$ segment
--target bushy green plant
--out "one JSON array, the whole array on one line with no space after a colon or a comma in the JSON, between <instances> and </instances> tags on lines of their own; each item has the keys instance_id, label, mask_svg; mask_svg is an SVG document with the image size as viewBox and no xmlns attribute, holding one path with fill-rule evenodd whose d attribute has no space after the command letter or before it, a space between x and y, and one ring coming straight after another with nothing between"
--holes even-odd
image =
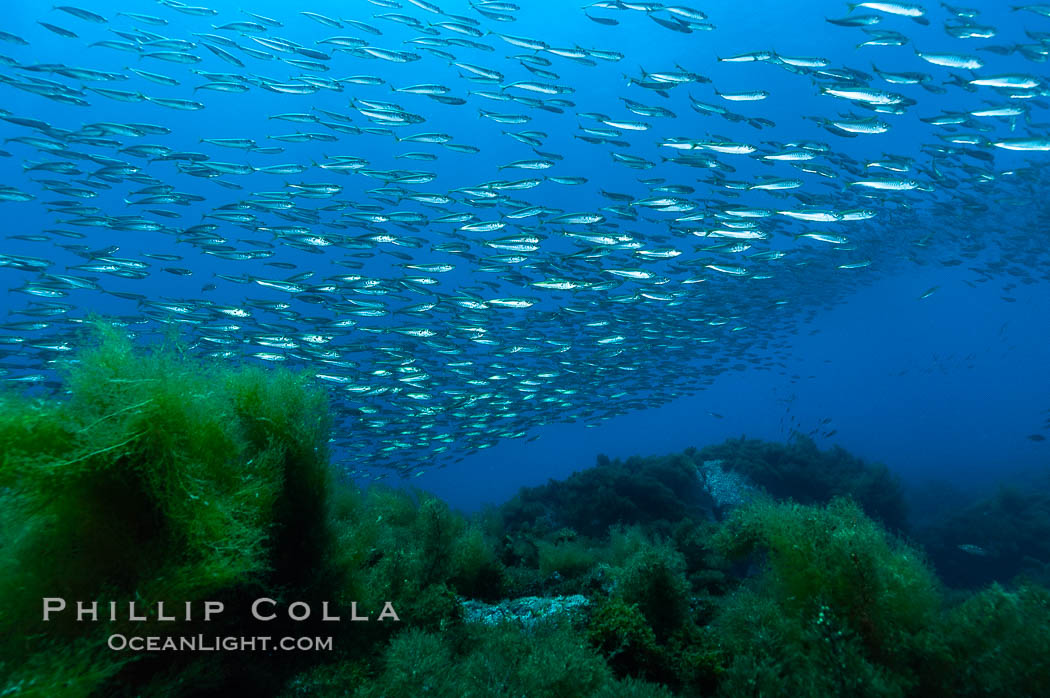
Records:
<instances>
[{"instance_id":1,"label":"bushy green plant","mask_svg":"<svg viewBox=\"0 0 1050 698\"><path fill-rule=\"evenodd\" d=\"M460 679L453 674L454 666L452 649L442 635L413 628L400 634L391 642L382 659L382 672L375 682L361 687L356 696L375 696L379 698L407 698L425 695L441 698L455 698L455 687Z\"/></svg>"},{"instance_id":2,"label":"bushy green plant","mask_svg":"<svg viewBox=\"0 0 1050 698\"><path fill-rule=\"evenodd\" d=\"M439 698L518 698L525 696L568 698L661 697L668 693L637 681L619 683L599 655L567 625L546 620L527 631L513 625L471 626L457 640L447 634L430 633L415 629L400 634L392 641L381 662L382 668L375 681L359 686L356 698L417 698L424 695Z\"/></svg>"},{"instance_id":3,"label":"bushy green plant","mask_svg":"<svg viewBox=\"0 0 1050 698\"><path fill-rule=\"evenodd\" d=\"M384 601L392 601L405 624L436 628L440 621L455 623L460 615L456 595L489 600L499 599L506 583L506 572L496 557L495 547L478 527L450 509L444 502L426 493L374 486L363 495L350 493L335 498L333 506L334 554L341 560L337 568L341 572L347 601L353 599L378 611Z\"/></svg>"},{"instance_id":4,"label":"bushy green plant","mask_svg":"<svg viewBox=\"0 0 1050 698\"><path fill-rule=\"evenodd\" d=\"M500 599L507 587L508 583L505 567L497 560L495 544L488 539L480 526L472 523L457 539L453 548L451 582L456 589L466 597L487 601L494 601Z\"/></svg>"},{"instance_id":5,"label":"bushy green plant","mask_svg":"<svg viewBox=\"0 0 1050 698\"><path fill-rule=\"evenodd\" d=\"M621 681L605 684L594 694L593 698L671 698L674 694L667 688L661 685L630 678Z\"/></svg>"},{"instance_id":6,"label":"bushy green plant","mask_svg":"<svg viewBox=\"0 0 1050 698\"><path fill-rule=\"evenodd\" d=\"M672 530L670 541L681 554L685 562L687 578L694 591L710 595L724 595L730 587L730 580L727 574L727 562L722 554L713 547L713 537L719 527L713 522L697 522L690 519L684 519Z\"/></svg>"},{"instance_id":7,"label":"bushy green plant","mask_svg":"<svg viewBox=\"0 0 1050 698\"><path fill-rule=\"evenodd\" d=\"M337 591L343 603L357 601L360 608L372 613L377 613L385 602L390 601L404 622L398 624L370 624L357 629L362 641L372 645L383 642L403 626L435 629L457 620L459 608L454 592L447 584L451 575L452 544L462 522L438 502L428 505L409 492L375 486L344 508L340 507L333 521L337 550L342 546L340 571L344 586Z\"/></svg>"},{"instance_id":8,"label":"bushy green plant","mask_svg":"<svg viewBox=\"0 0 1050 698\"><path fill-rule=\"evenodd\" d=\"M608 543L603 556L612 565L621 566L634 556L648 549L652 543L652 539L647 529L641 525L625 526L618 525L611 528L608 534Z\"/></svg>"},{"instance_id":9,"label":"bushy green plant","mask_svg":"<svg viewBox=\"0 0 1050 698\"><path fill-rule=\"evenodd\" d=\"M32 401L5 396L0 414L0 497L3 501L0 591L0 656L6 661L1 670L9 686L53 685L49 676L68 676L50 695L85 695L114 679L132 693L155 660L148 656L131 663L123 654L95 652L109 632L135 633L133 621L84 626L68 611L41 625L41 598L48 597L127 604L129 600L235 600L259 590L308 592L330 541L325 523L330 482L326 446L329 423L325 395L304 377L289 372L212 366L181 356L176 349L140 350L115 330L99 324L99 341L84 351L65 373L68 398ZM184 662L202 664L222 659L190 658ZM72 676L68 667L89 667Z\"/></svg>"},{"instance_id":10,"label":"bushy green plant","mask_svg":"<svg viewBox=\"0 0 1050 698\"><path fill-rule=\"evenodd\" d=\"M296 675L288 681L278 694L279 698L352 698L360 685L371 680L367 664L360 661L350 660L319 664Z\"/></svg>"},{"instance_id":11,"label":"bushy green plant","mask_svg":"<svg viewBox=\"0 0 1050 698\"><path fill-rule=\"evenodd\" d=\"M668 542L655 541L631 555L617 572L615 592L630 604L636 604L660 640L664 641L678 628L690 621L690 587L685 575L685 560Z\"/></svg>"},{"instance_id":12,"label":"bushy green plant","mask_svg":"<svg viewBox=\"0 0 1050 698\"><path fill-rule=\"evenodd\" d=\"M971 597L947 614L942 629L943 641L950 658L947 664L942 663L939 668L948 667L930 679L930 684L943 686L942 694L963 698L983 696L1016 697L1045 695L1050 682L1050 593L1046 588L1025 585L1011 592L998 585L993 585Z\"/></svg>"},{"instance_id":13,"label":"bushy green plant","mask_svg":"<svg viewBox=\"0 0 1050 698\"><path fill-rule=\"evenodd\" d=\"M760 551L765 555L767 571L753 587L736 593L724 606L713 624L730 658L724 688L730 695L748 685L768 692L788 681L790 695L903 695L919 681L918 675L930 646L929 634L938 620L941 601L936 581L918 552L891 537L850 501L836 498L825 507L758 501L735 511L714 540L727 555L737 556Z\"/></svg>"},{"instance_id":14,"label":"bushy green plant","mask_svg":"<svg viewBox=\"0 0 1050 698\"><path fill-rule=\"evenodd\" d=\"M605 538L612 526L638 524L668 530L671 524L687 516L703 518L712 510L713 504L700 485L693 462L684 455L649 458L631 457L627 461L613 460L599 456L597 466L575 473L563 481L552 481L540 487L524 488L502 507L505 527L510 533L526 527L541 537L562 527L569 527L584 536L596 539Z\"/></svg>"},{"instance_id":15,"label":"bushy green plant","mask_svg":"<svg viewBox=\"0 0 1050 698\"><path fill-rule=\"evenodd\" d=\"M846 499L834 499L825 507L761 501L735 511L714 541L728 555L740 555L757 550L765 551L771 573L768 578L781 605L790 613L816 618L822 609L829 609L873 650L887 657L906 658L910 636L930 624L940 609L939 585L919 552L888 535L880 526L865 516L859 506Z\"/></svg>"},{"instance_id":16,"label":"bushy green plant","mask_svg":"<svg viewBox=\"0 0 1050 698\"><path fill-rule=\"evenodd\" d=\"M733 698L737 696L798 696L802 698L824 698L832 696L853 696L857 698L891 698L909 695L907 690L913 683L909 678L888 670L877 662L865 647L863 642L829 606L817 606L813 614L801 615L787 612L778 596L766 589L741 591L729 597L711 629L719 642L724 664L718 675L718 695Z\"/></svg>"},{"instance_id":17,"label":"bushy green plant","mask_svg":"<svg viewBox=\"0 0 1050 698\"><path fill-rule=\"evenodd\" d=\"M575 540L552 543L537 540L538 552L538 564L541 577L547 579L556 573L562 577L577 577L587 572L598 562L598 553L584 542Z\"/></svg>"},{"instance_id":18,"label":"bushy green plant","mask_svg":"<svg viewBox=\"0 0 1050 698\"><path fill-rule=\"evenodd\" d=\"M592 611L588 624L588 637L592 644L598 649L619 676L658 678L663 672L661 652L654 631L637 605L628 603L621 598L614 597L605 600Z\"/></svg>"},{"instance_id":19,"label":"bushy green plant","mask_svg":"<svg viewBox=\"0 0 1050 698\"><path fill-rule=\"evenodd\" d=\"M660 679L669 685L680 687L684 695L712 695L722 679L724 672L725 657L718 645L715 633L708 627L704 627L694 624L686 624L677 630L665 645L663 652L667 666L668 678Z\"/></svg>"},{"instance_id":20,"label":"bushy green plant","mask_svg":"<svg viewBox=\"0 0 1050 698\"><path fill-rule=\"evenodd\" d=\"M565 623L553 621L536 625L526 634L514 628L500 628L482 633L480 642L464 664L465 691L471 685L476 695L485 695L481 687L506 685L505 696L562 696L566 698L583 698L591 696L597 689L613 680L611 673L599 655L587 646L586 640Z\"/></svg>"},{"instance_id":21,"label":"bushy green plant","mask_svg":"<svg viewBox=\"0 0 1050 698\"><path fill-rule=\"evenodd\" d=\"M639 678L670 686L684 695L709 694L721 679L723 658L710 633L691 622L682 622L670 637L660 641L648 620L636 604L629 604L621 598L614 596L600 601L592 610L588 621L587 632L590 642L604 657L617 676Z\"/></svg>"}]
</instances>

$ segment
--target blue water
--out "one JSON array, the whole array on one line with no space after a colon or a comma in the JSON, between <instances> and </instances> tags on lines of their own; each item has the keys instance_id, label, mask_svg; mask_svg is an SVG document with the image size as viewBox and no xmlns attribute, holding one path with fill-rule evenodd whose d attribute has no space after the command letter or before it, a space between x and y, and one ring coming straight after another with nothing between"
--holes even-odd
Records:
<instances>
[{"instance_id":1,"label":"blue water","mask_svg":"<svg viewBox=\"0 0 1050 698\"><path fill-rule=\"evenodd\" d=\"M623 458L636 454L657 455L744 435L777 441L789 437L784 415L794 414L806 433L827 416L838 433L829 439L816 437L822 448L835 443L870 460L885 462L910 485L940 479L976 491L1046 466L1045 445L1025 438L1042 424L1048 374L1040 341L1044 331L1031 319L1049 311L1045 295L1034 285L1012 305L1001 301L985 287L975 291L962 285L919 307L913 301L922 284L906 278L887 279L850 297L844 305L820 314L809 327L820 333L795 337L785 358L789 374L748 370L722 376L705 392L662 407L613 419L592 430L577 424L548 427L542 439L529 443L510 442L464 460L460 468L434 472L436 492L467 507L476 501L500 501L515 490L519 480L506 475L511 471L535 485L592 465L597 452ZM978 314L965 311L966 305L988 308ZM708 411L724 414L724 419L713 418Z\"/></svg>"},{"instance_id":2,"label":"blue water","mask_svg":"<svg viewBox=\"0 0 1050 698\"><path fill-rule=\"evenodd\" d=\"M328 51L316 41L335 35L361 37L382 48L416 52L422 59L402 64L334 52L326 73L307 73L277 60L261 61L230 48L247 66L232 66L198 45L187 52L203 59L196 65L173 64L91 45L137 25L116 11L156 14L168 24L140 28L175 40L210 31L262 50L247 37L211 26L250 20L234 2L211 2L215 17L188 16L162 4L83 1L77 5L111 20L97 25L28 1L8 3L3 30L28 40L28 46L0 42L3 110L67 129L100 122L159 124L171 134L116 138L125 146L145 143L207 154L213 161L252 164L319 163L336 154L365 158L372 169L433 171L437 178L408 191L445 193L486 182L547 175L588 178L582 186L543 183L509 198L574 213L620 204L600 196L601 189L642 199L653 194L638 179L657 178L696 189L683 197L710 211L726 205L797 209L805 203L876 210L873 220L809 225L774 215L773 239L710 261L772 273L773 279L740 279L695 267L731 324L711 327L706 342L683 346L651 335L639 342L647 321L678 329L705 308L703 301L680 311L662 301L636 301L615 331L624 336L624 354L603 354L581 323L627 307L604 296L541 291L479 268L483 257L501 253L477 244L516 232L509 202L493 210L458 203L438 209L366 196L383 181L311 168L302 174L222 176L241 190L178 173L174 164L121 155L116 148L72 148L132 162L160 181L205 199L187 206L125 206L127 194L146 185L124 180L84 202L116 217L158 208L180 212L180 218L152 217L172 232L136 232L69 224L72 216L48 211L48 202L69 198L41 189L36 179L70 180L67 175L23 171L24 163L64 159L15 141L1 146L0 183L34 195L34 201L2 203L6 235L36 235L55 228L86 233L85 239L5 240L2 253L50 259L54 274L86 261L57 245L120 246L113 256L138 259L142 253L183 255L182 262L155 262L144 280L94 275L106 290L240 307L248 299L291 302L303 332L340 313L261 286L215 280L214 273L278 279L315 270L314 284L333 274L356 273L389 280L405 273L386 249L410 255L414 263L450 262L457 270L439 277L443 293L492 281L486 297L535 297L539 303L526 310L487 310L496 335L541 313L580 309L565 331L545 323L531 340L575 341L573 349L550 360L460 343L483 373L544 371L555 360L603 368L579 382L567 373L553 383L577 389L574 406L538 407L513 390L505 394L511 424L449 407L448 391L500 392L501 386L466 386L441 363L455 360L384 329L426 326L443 336L465 320L455 310L425 317L404 316L398 308L429 296L398 290L385 318L357 318L360 329L341 330L328 344L359 365L345 372L356 384L405 388L394 376L376 376L376 346L397 345L431 376L423 400L358 396L333 387L335 404L353 411L365 403L378 409L384 424L342 411L336 458L357 476L393 473L468 510L592 464L596 455L661 454L744 434L777 441L814 430L820 445L838 444L867 459L884 462L909 483L941 478L970 489L1046 466L1048 443L1027 438L1042 431L1050 392L1047 340L1048 235L1043 194L1048 152L1017 153L990 145L1000 138L1047 137L1047 104L1038 89L1017 101L984 86L973 93L949 84L943 94L883 81L872 70L928 73L934 84L1013 72L1048 80L1045 63L978 49L989 46L1041 45L1025 32L1050 32L1050 19L989 0L968 3L998 34L990 39L955 39L942 26L961 23L942 6L926 3L929 26L886 14L873 29L901 32L909 44L857 48L865 33L824 21L849 13L841 2L703 3L714 30L682 34L662 28L638 10L590 10L621 23L606 27L589 20L578 4L528 2L506 22L487 20L463 2L440 2L445 13L475 18L482 30L544 40L550 46L616 50L624 59L584 65L546 53L557 80L532 76L512 55L536 55L489 34L473 39L495 50L445 46L460 61L500 71L505 77L574 87L562 114L467 94L502 87L471 82L446 60L409 43L420 32L374 15L399 12L426 23L450 20L408 2L395 9L361 2L253 3L250 10L285 24L264 33ZM334 182L345 188L333 199L435 216L464 211L511 225L495 233L467 233L477 259L380 243L372 250L325 249L318 255L277 244L269 260L295 263L295 271L264 267L260 261L224 261L177 239L215 208L285 188L287 182ZM722 188L709 171L660 161L676 153L656 143L674 137L736 141L759 147L758 157L800 140L826 143L830 151L812 161L836 173L829 179L747 156L703 153L735 168L726 179L753 183L762 176L801 177L805 185L783 196ZM873 87L913 98L902 114L877 114L820 92L816 81L765 62L718 62L718 58L758 50L828 59L831 67L867 71ZM354 99L394 101L426 122L397 128L398 135L438 131L482 150L478 154L270 119L273 114L321 109L348 115L357 127L379 127L353 108ZM685 288L672 264L705 255L693 248L718 241L667 233L675 213L645 212L651 221L608 219L652 247L673 246L686 253L673 262L619 256L596 265L650 269L671 279L660 291ZM267 77L286 84L295 75L382 77L386 84L284 96L256 86L237 94L192 90L207 81L190 70ZM951 146L943 137L976 130L936 128L918 119L1014 102L1029 107L1028 119L978 118L991 162L948 152L931 161L930 147ZM123 103L86 91L86 108L54 102L9 85L30 77L202 102L203 111L174 111L149 102ZM916 159L908 176L933 189L859 197L847 157L862 164L891 154ZM76 289L64 298L70 319L95 314L120 318L142 337L164 330L134 302ZM652 124L648 131L621 131L628 148L580 141L578 125L607 128L578 111ZM850 112L887 121L889 133L848 138L833 135L808 117L837 118ZM711 80L672 88L667 98L628 82L646 72L675 71L677 65ZM549 171L498 169L499 165L540 156L504 131L547 133L539 150L563 156ZM55 353L26 347L2 356L7 378L49 369ZM126 74L129 80L90 83L24 67L50 63ZM914 51L979 55L986 65L975 72L924 63ZM544 263L581 249L555 227L529 260ZM693 111L689 97L776 124L762 129ZM378 229L435 243L452 241L448 223L405 228L383 223ZM423 83L443 84L467 104L449 105L390 89ZM267 156L203 144L201 138L252 138L286 152ZM217 231L237 250L275 239L267 232L225 224ZM321 26L298 10L372 23L383 35ZM809 229L849 235L852 250L792 236ZM267 137L301 131L334 133L338 142L282 143ZM677 118L641 117L624 109L623 97L672 110ZM10 290L33 282L38 273L0 266L0 280ZM768 99L752 102L722 101L714 91L768 90ZM331 374L330 366L291 350L283 364ZM510 126L479 117L478 110L529 115L529 123ZM128 66L175 77L180 86L160 86L129 73ZM646 158L655 166L641 171L612 161L612 150ZM625 374L617 365L648 366L646 380L615 386ZM3 304L8 312L45 299L9 292ZM789 252L779 263L746 262L747 256L768 249ZM37 134L31 129L0 121L4 139ZM69 337L77 325L58 321L41 336ZM433 162L394 158L411 150L438 154ZM79 38L60 38L38 21L73 30ZM255 311L258 322L289 323L288 319ZM361 270L332 264L352 253ZM264 331L245 322L238 341ZM838 270L837 265L866 259L870 267ZM161 272L165 266L191 269L192 277ZM628 280L610 296L645 287ZM238 343L238 354L272 350ZM74 159L86 176L98 165ZM268 225L295 224L260 214ZM308 209L331 202L298 199ZM191 323L180 323L190 338L199 338ZM377 231L352 228L335 231L355 235ZM440 38L464 36L442 28Z\"/></svg>"}]
</instances>

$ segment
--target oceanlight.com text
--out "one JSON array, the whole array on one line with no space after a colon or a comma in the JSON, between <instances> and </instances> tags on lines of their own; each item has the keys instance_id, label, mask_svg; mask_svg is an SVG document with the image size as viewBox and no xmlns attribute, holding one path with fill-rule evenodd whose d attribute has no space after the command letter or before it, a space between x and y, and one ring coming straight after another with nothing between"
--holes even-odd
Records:
<instances>
[{"instance_id":1,"label":"oceanlight.com text","mask_svg":"<svg viewBox=\"0 0 1050 698\"><path fill-rule=\"evenodd\" d=\"M203 634L179 636L128 636L121 634L113 634L108 637L107 644L110 650L139 652L174 651L209 652L224 651L267 651L271 650L290 651L331 651L333 647L333 637L299 637L287 636L276 638L269 636L212 636Z\"/></svg>"}]
</instances>

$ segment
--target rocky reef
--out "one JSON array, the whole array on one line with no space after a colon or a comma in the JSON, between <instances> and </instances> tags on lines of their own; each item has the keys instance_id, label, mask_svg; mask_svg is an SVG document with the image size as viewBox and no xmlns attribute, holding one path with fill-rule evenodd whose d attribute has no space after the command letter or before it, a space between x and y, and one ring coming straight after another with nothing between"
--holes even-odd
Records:
<instances>
[{"instance_id":1,"label":"rocky reef","mask_svg":"<svg viewBox=\"0 0 1050 698\"><path fill-rule=\"evenodd\" d=\"M669 456L615 460L599 456L596 466L521 493L504 504L467 518L427 493L374 485L364 490L337 478L328 464L326 397L308 377L284 371L218 368L187 357L177 346L145 351L103 324L96 341L65 369L64 393L47 399L0 395L0 696L256 696L650 698L677 696L1039 696L1050 682L1050 595L1037 574L1046 567L1047 499L1008 491L911 531L901 485L886 467L801 439L780 445L745 438ZM214 652L114 651L106 645L114 635L326 636L332 643L321 652L242 651ZM193 618L167 622L157 600L179 602ZM73 600L98 602L100 622L76 618ZM67 608L42 623L41 603L45 598L68 600ZM261 598L275 618L262 622L247 613ZM984 557L997 564L968 575L964 562ZM227 610L206 621L199 612L216 601ZM941 580L945 569L971 589L952 589ZM314 612L296 621L295 607Z\"/></svg>"}]
</instances>

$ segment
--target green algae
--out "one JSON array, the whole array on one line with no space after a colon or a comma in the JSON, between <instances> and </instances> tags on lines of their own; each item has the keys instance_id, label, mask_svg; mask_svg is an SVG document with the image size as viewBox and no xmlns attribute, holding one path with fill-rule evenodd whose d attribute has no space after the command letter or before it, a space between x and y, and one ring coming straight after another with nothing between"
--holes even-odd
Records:
<instances>
[{"instance_id":1,"label":"green algae","mask_svg":"<svg viewBox=\"0 0 1050 698\"><path fill-rule=\"evenodd\" d=\"M696 488L697 451L661 458L608 461L565 482L526 492L504 507L468 520L431 495L379 486L363 492L335 478L326 451L330 426L325 395L307 375L206 363L186 356L177 346L145 350L102 324L95 340L65 371L65 393L43 400L0 394L0 691L11 696L199 696L229 694L304 696L496 696L665 698L669 696L1036 696L1050 681L1050 592L1032 583L965 594L944 591L921 550L871 517L895 520L895 483L836 451L823 458L828 500L803 503L756 495L727 514ZM123 603L135 600L222 601L232 608L258 597L359 606L371 614L389 600L402 621L325 628L337 640L331 653L309 655L113 653L104 646L108 633L138 633L152 622L77 623L68 612L43 625L40 618L43 597ZM572 615L549 611L492 625L467 618L464 607L535 595L581 594ZM771 472L798 473L802 460L769 456L771 447L744 441L720 447L765 454L750 460ZM230 615L206 627L210 633L244 634L244 618ZM281 621L267 627L267 634L310 634L321 626ZM832 496L842 490L863 494L867 504ZM179 631L201 631L193 621Z\"/></svg>"},{"instance_id":2,"label":"green algae","mask_svg":"<svg viewBox=\"0 0 1050 698\"><path fill-rule=\"evenodd\" d=\"M99 340L65 371L66 397L44 401L5 396L0 414L0 489L3 502L0 596L6 612L0 616L0 650L3 678L11 686L52 695L83 695L106 690L107 682L132 677L140 660L103 649L105 634L136 632L133 620L110 622L103 627L77 622L73 613L60 614L44 625L40 622L43 597L118 603L123 607L135 600L191 601L245 597L257 589L305 588L319 563L327 529L323 524L331 478L325 449L329 425L325 396L300 375L251 368L221 369L180 356L176 349L140 350L115 330L99 324Z\"/></svg>"}]
</instances>

